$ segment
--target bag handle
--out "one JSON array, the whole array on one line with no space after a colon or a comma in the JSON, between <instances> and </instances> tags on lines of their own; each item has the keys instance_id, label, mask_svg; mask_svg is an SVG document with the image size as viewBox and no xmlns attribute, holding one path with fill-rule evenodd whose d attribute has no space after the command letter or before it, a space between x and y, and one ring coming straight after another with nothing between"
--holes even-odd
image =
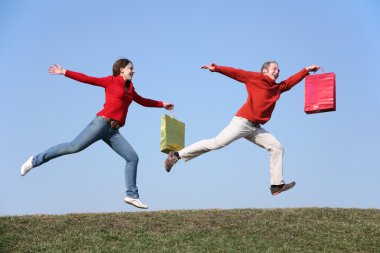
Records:
<instances>
[{"instance_id":1,"label":"bag handle","mask_svg":"<svg viewBox=\"0 0 380 253\"><path fill-rule=\"evenodd\" d=\"M174 108L173 108L169 110L170 114L170 116L173 120L173 117L175 120L174 113Z\"/></svg>"}]
</instances>

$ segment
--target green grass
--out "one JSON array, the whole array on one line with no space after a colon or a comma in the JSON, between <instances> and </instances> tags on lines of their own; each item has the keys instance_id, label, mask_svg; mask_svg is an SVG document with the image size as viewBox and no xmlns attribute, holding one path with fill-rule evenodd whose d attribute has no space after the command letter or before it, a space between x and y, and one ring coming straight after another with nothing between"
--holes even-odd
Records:
<instances>
[{"instance_id":1,"label":"green grass","mask_svg":"<svg viewBox=\"0 0 380 253\"><path fill-rule=\"evenodd\" d=\"M43 215L0 217L0 252L154 252L380 252L380 210L373 209L296 208L298 209L254 209L166 211L127 213L73 214L63 215Z\"/></svg>"}]
</instances>

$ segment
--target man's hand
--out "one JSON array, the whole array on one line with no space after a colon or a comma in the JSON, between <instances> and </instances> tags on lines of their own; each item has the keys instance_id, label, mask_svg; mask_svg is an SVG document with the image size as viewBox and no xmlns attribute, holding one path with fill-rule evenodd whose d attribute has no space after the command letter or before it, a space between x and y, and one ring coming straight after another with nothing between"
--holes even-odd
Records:
<instances>
[{"instance_id":1,"label":"man's hand","mask_svg":"<svg viewBox=\"0 0 380 253\"><path fill-rule=\"evenodd\" d=\"M65 75L66 71L66 69L64 69L58 64L54 64L54 65L49 67L48 70L49 73L55 75L61 74Z\"/></svg>"},{"instance_id":2,"label":"man's hand","mask_svg":"<svg viewBox=\"0 0 380 253\"><path fill-rule=\"evenodd\" d=\"M212 72L216 71L215 70L215 66L213 64L211 65L205 65L200 68L203 69L207 69Z\"/></svg>"},{"instance_id":3,"label":"man's hand","mask_svg":"<svg viewBox=\"0 0 380 253\"><path fill-rule=\"evenodd\" d=\"M310 72L313 71L311 72L315 72L319 70L320 68L321 67L317 65L313 65L305 68Z\"/></svg>"}]
</instances>

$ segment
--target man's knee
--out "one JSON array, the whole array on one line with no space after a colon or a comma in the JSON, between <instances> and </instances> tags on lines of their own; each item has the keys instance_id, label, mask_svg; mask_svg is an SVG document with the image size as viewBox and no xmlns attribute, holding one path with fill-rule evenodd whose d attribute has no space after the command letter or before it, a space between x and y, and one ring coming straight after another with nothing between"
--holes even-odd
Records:
<instances>
[{"instance_id":1,"label":"man's knee","mask_svg":"<svg viewBox=\"0 0 380 253\"><path fill-rule=\"evenodd\" d=\"M274 144L271 146L271 149L274 151L272 152L276 152L283 153L284 152L284 148L282 144L278 142Z\"/></svg>"}]
</instances>

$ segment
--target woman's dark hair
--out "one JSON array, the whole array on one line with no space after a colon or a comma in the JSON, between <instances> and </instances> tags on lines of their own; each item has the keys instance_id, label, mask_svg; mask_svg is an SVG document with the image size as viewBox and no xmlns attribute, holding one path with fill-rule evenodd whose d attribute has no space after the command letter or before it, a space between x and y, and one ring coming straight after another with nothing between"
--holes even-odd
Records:
<instances>
[{"instance_id":1,"label":"woman's dark hair","mask_svg":"<svg viewBox=\"0 0 380 253\"><path fill-rule=\"evenodd\" d=\"M130 63L132 64L132 63L129 59L125 58L120 58L122 59L118 59L113 65L113 69L112 67L113 72L113 76L118 76L120 73L120 68L124 68L125 67Z\"/></svg>"}]
</instances>

